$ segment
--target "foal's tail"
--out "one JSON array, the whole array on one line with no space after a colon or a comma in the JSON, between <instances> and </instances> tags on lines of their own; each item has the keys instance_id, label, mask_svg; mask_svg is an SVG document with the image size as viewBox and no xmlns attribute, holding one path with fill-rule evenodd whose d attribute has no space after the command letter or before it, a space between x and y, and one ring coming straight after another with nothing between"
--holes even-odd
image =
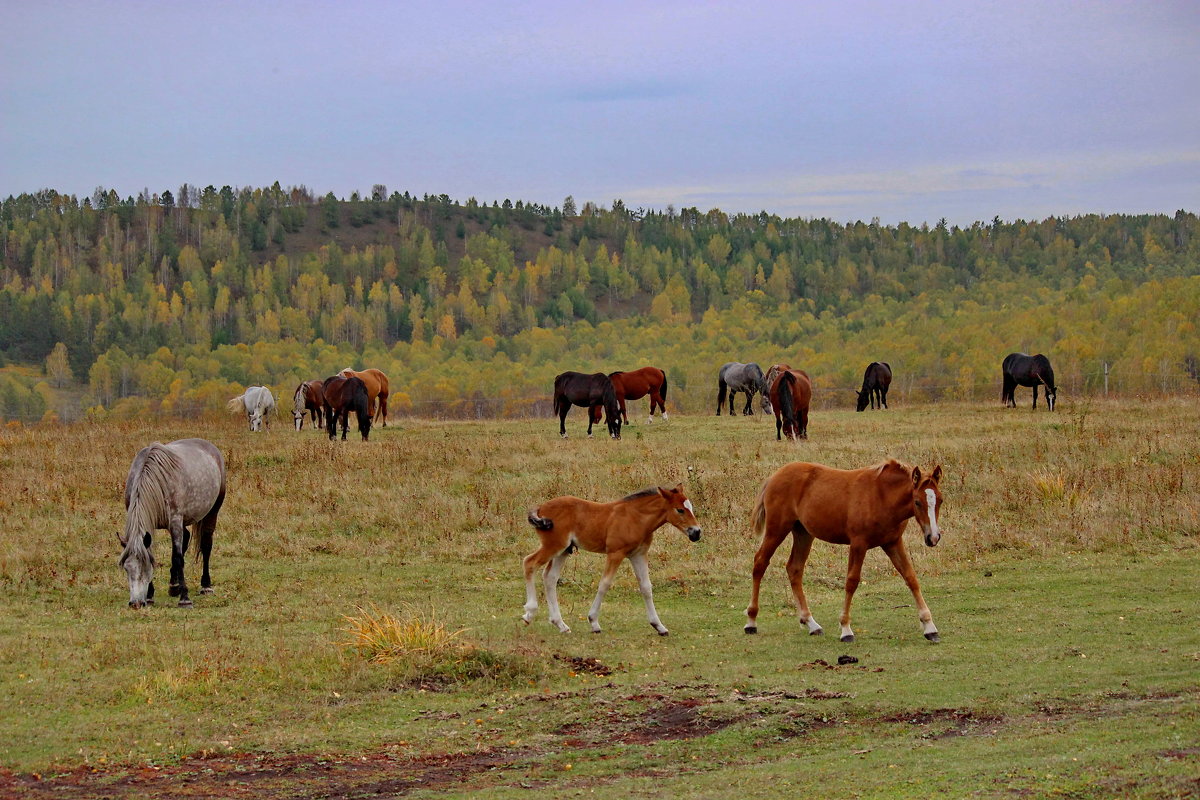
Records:
<instances>
[{"instance_id":1,"label":"foal's tail","mask_svg":"<svg viewBox=\"0 0 1200 800\"><path fill-rule=\"evenodd\" d=\"M536 529L542 531L548 531L553 529L553 521L548 518L540 517L537 513L537 509L529 511L528 518L528 522Z\"/></svg>"}]
</instances>

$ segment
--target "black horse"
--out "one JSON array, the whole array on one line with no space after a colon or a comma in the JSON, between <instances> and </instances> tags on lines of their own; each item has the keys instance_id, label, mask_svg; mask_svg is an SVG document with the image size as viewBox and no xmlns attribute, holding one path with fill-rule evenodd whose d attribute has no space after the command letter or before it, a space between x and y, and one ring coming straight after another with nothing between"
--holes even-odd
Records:
<instances>
[{"instance_id":1,"label":"black horse","mask_svg":"<svg viewBox=\"0 0 1200 800\"><path fill-rule=\"evenodd\" d=\"M872 362L865 370L862 387L857 393L856 411L861 412L869 405L874 411L878 400L879 408L886 409L887 405L886 399L892 378L892 372L889 364L885 362Z\"/></svg>"},{"instance_id":2,"label":"black horse","mask_svg":"<svg viewBox=\"0 0 1200 800\"><path fill-rule=\"evenodd\" d=\"M554 383L553 405L554 413L560 418L560 435L566 439L565 419L572 405L588 408L597 405L603 405L609 434L613 439L620 439L622 419L620 407L612 380L603 373L588 374L569 371L557 376ZM593 416L588 413L588 437L592 436Z\"/></svg>"},{"instance_id":3,"label":"black horse","mask_svg":"<svg viewBox=\"0 0 1200 800\"><path fill-rule=\"evenodd\" d=\"M763 372L757 363L728 362L720 368L718 376L718 399L716 415L720 416L728 396L728 412L731 417L734 413L734 395L738 392L745 392L746 402L742 415L753 415L751 402L756 391L765 393Z\"/></svg>"},{"instance_id":4,"label":"black horse","mask_svg":"<svg viewBox=\"0 0 1200 800\"><path fill-rule=\"evenodd\" d=\"M1044 385L1046 401L1049 410L1054 411L1056 399L1056 388L1053 370L1047 357L1041 354L1031 356L1023 353L1011 353L1002 362L1003 379L1002 400L1006 407L1016 407L1014 393L1017 386L1033 387L1033 408L1036 408L1039 385Z\"/></svg>"},{"instance_id":5,"label":"black horse","mask_svg":"<svg viewBox=\"0 0 1200 800\"><path fill-rule=\"evenodd\" d=\"M363 440L367 442L371 425L371 417L367 390L363 381L355 377L345 377L340 374L324 379L322 393L326 427L331 442L335 437L337 420L341 421L341 440L347 440L349 412L354 411L357 417L358 428Z\"/></svg>"}]
</instances>

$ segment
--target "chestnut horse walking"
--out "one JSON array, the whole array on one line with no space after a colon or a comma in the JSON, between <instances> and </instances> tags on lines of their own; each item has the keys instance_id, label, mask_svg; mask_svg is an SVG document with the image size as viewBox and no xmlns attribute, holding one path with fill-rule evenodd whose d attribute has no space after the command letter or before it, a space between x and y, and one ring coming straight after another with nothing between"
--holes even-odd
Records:
<instances>
[{"instance_id":1,"label":"chestnut horse walking","mask_svg":"<svg viewBox=\"0 0 1200 800\"><path fill-rule=\"evenodd\" d=\"M654 607L647 557L656 530L666 522L684 532L693 543L700 539L701 531L691 503L684 493L681 484L672 489L653 487L629 495L615 502L597 503L571 496L558 497L544 503L529 513L528 520L541 539L541 546L523 560L526 594L523 619L527 624L534 619L538 606L533 572L546 564L543 581L550 622L564 633L571 631L562 619L557 597L558 578L567 556L577 548L606 554L606 565L588 617L593 633L600 633L599 616L601 604L622 561L628 559L637 578L650 625L662 636L670 632L661 622Z\"/></svg>"},{"instance_id":2,"label":"chestnut horse walking","mask_svg":"<svg viewBox=\"0 0 1200 800\"><path fill-rule=\"evenodd\" d=\"M368 412L374 421L378 421L382 415L381 427L387 427L387 401L390 393L388 376L379 370L371 367L359 373L350 368L345 368L338 373L344 377L355 377L363 381L368 395ZM378 408L376 404L377 399L379 403Z\"/></svg>"},{"instance_id":3,"label":"chestnut horse walking","mask_svg":"<svg viewBox=\"0 0 1200 800\"><path fill-rule=\"evenodd\" d=\"M785 364L778 364L771 367L764 379L763 408L768 413L773 410L776 418L777 442L785 435L791 440L807 439L808 416L812 393L811 378L802 370L794 370Z\"/></svg>"},{"instance_id":4,"label":"chestnut horse walking","mask_svg":"<svg viewBox=\"0 0 1200 800\"><path fill-rule=\"evenodd\" d=\"M624 424L629 425L629 419L626 410L626 400L637 400L650 395L650 409L647 424L653 423L653 415L657 405L663 421L668 421L668 415L665 409L665 399L667 391L667 378L665 372L657 367L649 366L632 371L626 372L619 371L608 374L614 387ZM600 422L603 409L601 403L591 406L590 412L593 424Z\"/></svg>"},{"instance_id":5,"label":"chestnut horse walking","mask_svg":"<svg viewBox=\"0 0 1200 800\"><path fill-rule=\"evenodd\" d=\"M320 430L323 426L323 382L319 380L310 380L300 383L294 393L294 403L293 412L295 427L298 432L302 429L306 414L311 414L312 426Z\"/></svg>"},{"instance_id":6,"label":"chestnut horse walking","mask_svg":"<svg viewBox=\"0 0 1200 800\"><path fill-rule=\"evenodd\" d=\"M909 518L916 518L922 529L926 546L935 546L941 538L938 516L942 501L939 485L942 472L939 464L928 477L917 467L909 467L893 459L883 463L855 470L841 470L815 463L795 462L778 469L764 484L753 512L752 525L762 538L753 563L751 600L746 612L748 621L743 630L748 634L756 633L761 579L776 549L791 532L793 542L786 569L799 611L799 618L812 636L822 634L822 628L812 617L802 585L803 572L814 538L836 544L849 545L849 558L841 623L841 642L855 641L850 624L850 603L859 583L864 555L870 549L881 546L913 594L925 638L937 643L940 637L924 600L902 536Z\"/></svg>"}]
</instances>

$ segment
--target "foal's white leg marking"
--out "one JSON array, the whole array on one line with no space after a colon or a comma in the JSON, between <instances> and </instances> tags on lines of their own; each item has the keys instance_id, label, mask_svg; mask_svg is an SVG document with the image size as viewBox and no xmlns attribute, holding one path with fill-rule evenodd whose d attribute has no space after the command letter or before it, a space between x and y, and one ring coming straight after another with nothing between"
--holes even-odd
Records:
<instances>
[{"instance_id":1,"label":"foal's white leg marking","mask_svg":"<svg viewBox=\"0 0 1200 800\"><path fill-rule=\"evenodd\" d=\"M557 583L563 565L566 559L565 553L560 553L552 559L544 577L544 587L550 620L562 633L570 632L570 628L563 622L557 596Z\"/></svg>"},{"instance_id":2,"label":"foal's white leg marking","mask_svg":"<svg viewBox=\"0 0 1200 800\"><path fill-rule=\"evenodd\" d=\"M648 568L648 562L645 553L633 553L628 557L639 584L639 588L644 599L649 623L660 635L666 635L670 632L661 622L658 616L654 605L652 593L652 584L649 577Z\"/></svg>"},{"instance_id":3,"label":"foal's white leg marking","mask_svg":"<svg viewBox=\"0 0 1200 800\"><path fill-rule=\"evenodd\" d=\"M801 622L805 624L810 635L821 635L823 632L823 628L816 621L815 619L811 614L806 621L801 614Z\"/></svg>"},{"instance_id":4,"label":"foal's white leg marking","mask_svg":"<svg viewBox=\"0 0 1200 800\"><path fill-rule=\"evenodd\" d=\"M854 641L854 633L849 624L841 624L841 640L847 642Z\"/></svg>"},{"instance_id":5,"label":"foal's white leg marking","mask_svg":"<svg viewBox=\"0 0 1200 800\"><path fill-rule=\"evenodd\" d=\"M534 576L535 570L531 570L526 582L526 601L524 607L523 621L527 624L533 621L536 615L538 604Z\"/></svg>"},{"instance_id":6,"label":"foal's white leg marking","mask_svg":"<svg viewBox=\"0 0 1200 800\"><path fill-rule=\"evenodd\" d=\"M930 543L936 545L940 539L940 532L936 518L936 507L937 499L936 494L933 489L925 489L928 514L928 523L927 532L930 538Z\"/></svg>"}]
</instances>

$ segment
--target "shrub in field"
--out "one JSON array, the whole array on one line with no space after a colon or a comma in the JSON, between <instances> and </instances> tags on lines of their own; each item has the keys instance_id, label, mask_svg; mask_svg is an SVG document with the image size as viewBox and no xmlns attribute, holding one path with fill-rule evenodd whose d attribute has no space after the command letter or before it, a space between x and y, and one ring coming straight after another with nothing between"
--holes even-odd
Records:
<instances>
[{"instance_id":1,"label":"shrub in field","mask_svg":"<svg viewBox=\"0 0 1200 800\"><path fill-rule=\"evenodd\" d=\"M465 629L451 630L430 611L424 612L409 606L399 616L373 607L359 607L356 614L344 616L345 626L341 629L349 637L340 643L342 647L355 653L370 663L391 666L406 683L423 685L441 685L486 679L508 684L540 677L543 670L543 660L528 652L497 652L464 639Z\"/></svg>"}]
</instances>

